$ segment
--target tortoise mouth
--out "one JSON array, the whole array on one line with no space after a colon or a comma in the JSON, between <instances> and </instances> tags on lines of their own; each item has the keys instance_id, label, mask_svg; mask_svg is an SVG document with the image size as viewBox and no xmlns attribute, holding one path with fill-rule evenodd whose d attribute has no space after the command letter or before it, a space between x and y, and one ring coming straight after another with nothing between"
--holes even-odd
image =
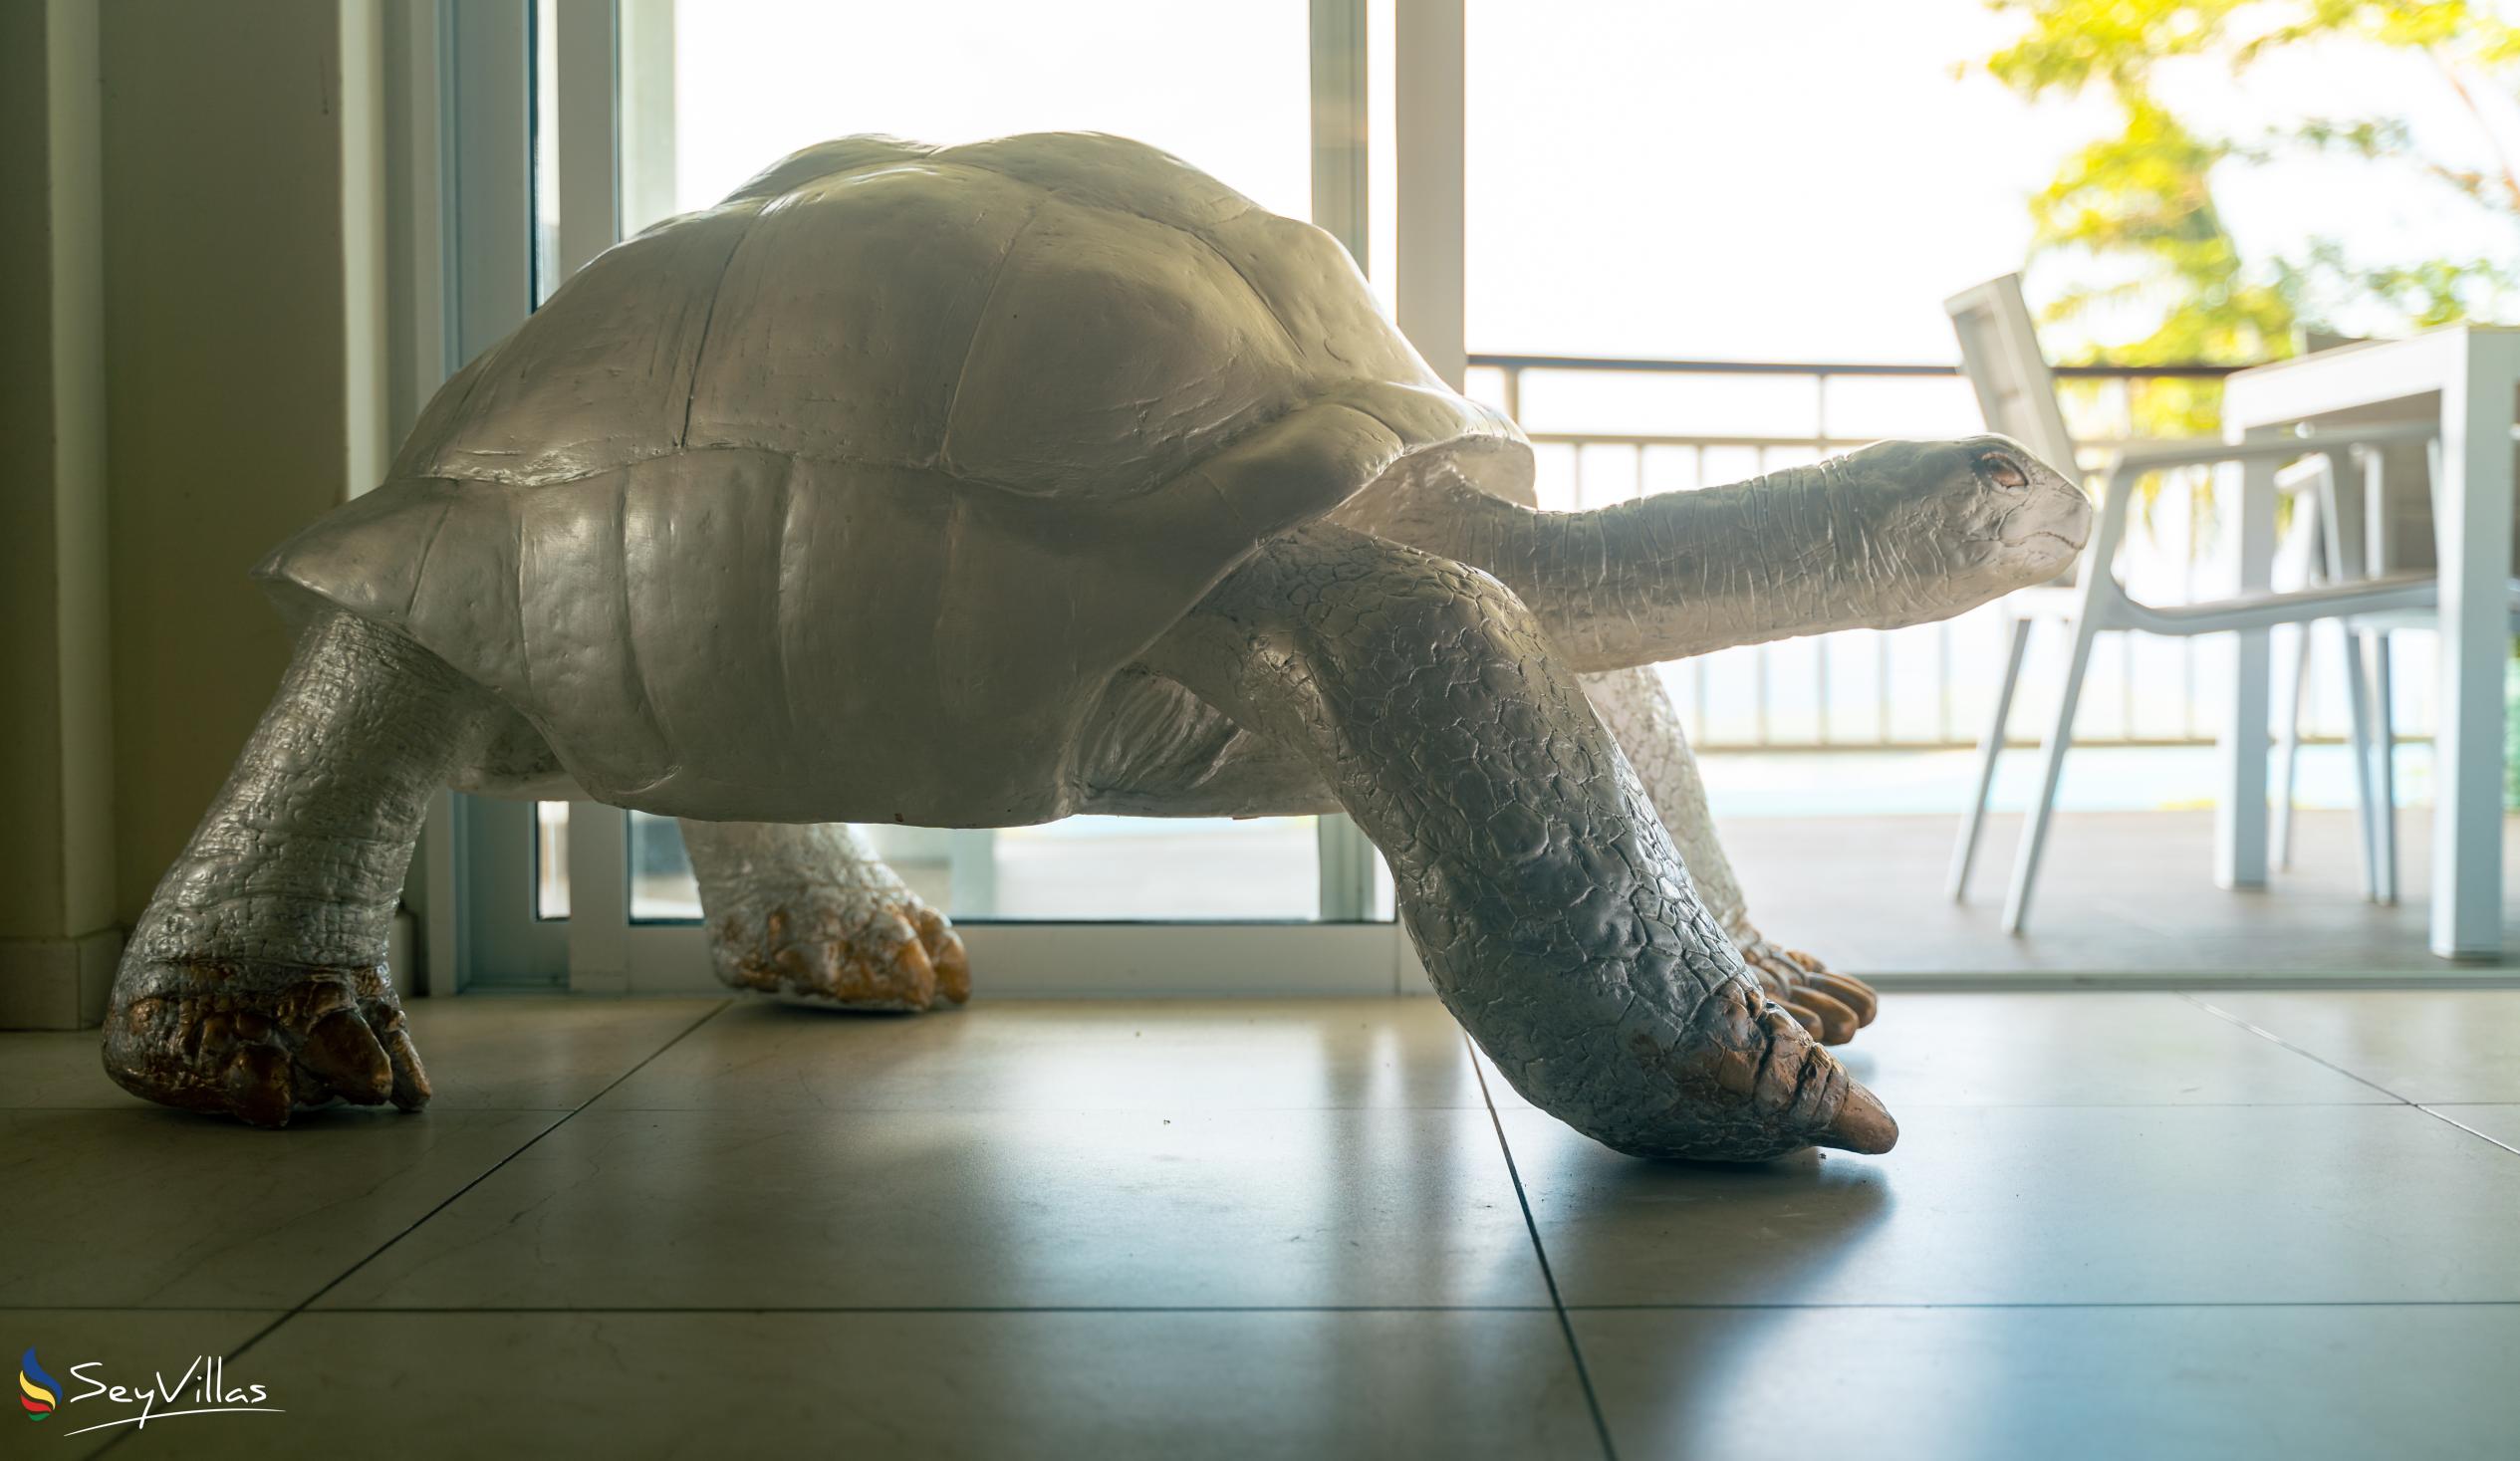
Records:
<instances>
[{"instance_id":1,"label":"tortoise mouth","mask_svg":"<svg viewBox=\"0 0 2520 1461\"><path fill-rule=\"evenodd\" d=\"M2006 548L2025 548L2044 538L2053 540L2070 554L2079 553L2088 542L2094 519L2090 501L2080 492L2060 483L2045 501L2022 504L2002 516L1997 536Z\"/></svg>"}]
</instances>

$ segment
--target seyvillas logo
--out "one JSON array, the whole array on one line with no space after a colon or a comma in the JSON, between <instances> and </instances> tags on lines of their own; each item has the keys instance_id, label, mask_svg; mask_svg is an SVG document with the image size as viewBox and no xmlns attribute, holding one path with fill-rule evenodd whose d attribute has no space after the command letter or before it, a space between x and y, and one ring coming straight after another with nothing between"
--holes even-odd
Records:
<instances>
[{"instance_id":1,"label":"seyvillas logo","mask_svg":"<svg viewBox=\"0 0 2520 1461\"><path fill-rule=\"evenodd\" d=\"M105 1404L71 1413L71 1419L91 1421L62 1432L64 1438L125 1425L144 1429L149 1423L183 1416L241 1413L283 1413L281 1408L267 1403L271 1394L262 1384L230 1385L223 1356L198 1355L171 1379L163 1369L151 1372L149 1384L117 1383L103 1376L104 1361L84 1361L67 1366L73 1386L69 1391L37 1361L36 1350L30 1346L22 1356L20 1374L21 1404L30 1419L43 1421L66 1406L101 1400ZM126 1407L127 1413L117 1414L112 1407Z\"/></svg>"},{"instance_id":2,"label":"seyvillas logo","mask_svg":"<svg viewBox=\"0 0 2520 1461\"><path fill-rule=\"evenodd\" d=\"M60 1385L38 1362L35 1349L30 1346L22 1356L20 1377L21 1403L30 1420L40 1421L46 1419L55 1411L60 1400Z\"/></svg>"}]
</instances>

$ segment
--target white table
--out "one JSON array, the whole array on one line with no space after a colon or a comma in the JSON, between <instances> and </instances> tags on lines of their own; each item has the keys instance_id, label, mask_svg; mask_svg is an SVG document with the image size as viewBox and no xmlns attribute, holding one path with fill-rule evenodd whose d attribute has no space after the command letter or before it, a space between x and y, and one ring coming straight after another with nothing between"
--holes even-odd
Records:
<instances>
[{"instance_id":1,"label":"white table","mask_svg":"<svg viewBox=\"0 0 2520 1461\"><path fill-rule=\"evenodd\" d=\"M2520 386L2520 331L2457 326L2405 340L2348 347L2237 372L2227 381L2223 412L2230 440L2279 435L2302 423L2437 418L2442 462L2433 488L2440 585L2439 712L2429 944L2444 958L2492 959L2502 952L2502 845L2505 700L2514 481L2512 435ZM2221 744L2227 782L2217 816L2216 879L2228 887L2263 886L2266 877L2270 661L2267 630L2241 632L2233 692ZM2272 465L2247 467L2225 522L2237 546L2240 589L2267 588L2274 548L2274 486Z\"/></svg>"}]
</instances>

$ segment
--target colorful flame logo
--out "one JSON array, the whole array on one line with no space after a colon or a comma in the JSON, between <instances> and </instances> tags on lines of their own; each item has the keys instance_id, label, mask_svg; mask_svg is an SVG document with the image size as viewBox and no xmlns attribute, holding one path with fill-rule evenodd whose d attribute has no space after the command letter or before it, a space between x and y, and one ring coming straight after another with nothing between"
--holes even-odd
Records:
<instances>
[{"instance_id":1,"label":"colorful flame logo","mask_svg":"<svg viewBox=\"0 0 2520 1461\"><path fill-rule=\"evenodd\" d=\"M30 1347L22 1356L20 1382L22 1394L21 1403L31 1420L43 1420L53 1413L59 1400L59 1382L44 1369L37 1360L34 1348Z\"/></svg>"}]
</instances>

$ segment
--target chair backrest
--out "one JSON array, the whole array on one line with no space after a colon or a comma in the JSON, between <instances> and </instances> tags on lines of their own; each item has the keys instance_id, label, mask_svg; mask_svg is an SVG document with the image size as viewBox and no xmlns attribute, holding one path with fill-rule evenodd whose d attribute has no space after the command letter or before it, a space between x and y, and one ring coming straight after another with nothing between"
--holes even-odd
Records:
<instances>
[{"instance_id":1,"label":"chair backrest","mask_svg":"<svg viewBox=\"0 0 2520 1461\"><path fill-rule=\"evenodd\" d=\"M2014 437L2048 463L2071 476L2079 476L2076 446L2059 408L2054 375L2037 342L2034 325L2021 291L2021 275L2007 274L1954 295L1944 302L1961 350L1963 369L1973 386L1989 429Z\"/></svg>"}]
</instances>

